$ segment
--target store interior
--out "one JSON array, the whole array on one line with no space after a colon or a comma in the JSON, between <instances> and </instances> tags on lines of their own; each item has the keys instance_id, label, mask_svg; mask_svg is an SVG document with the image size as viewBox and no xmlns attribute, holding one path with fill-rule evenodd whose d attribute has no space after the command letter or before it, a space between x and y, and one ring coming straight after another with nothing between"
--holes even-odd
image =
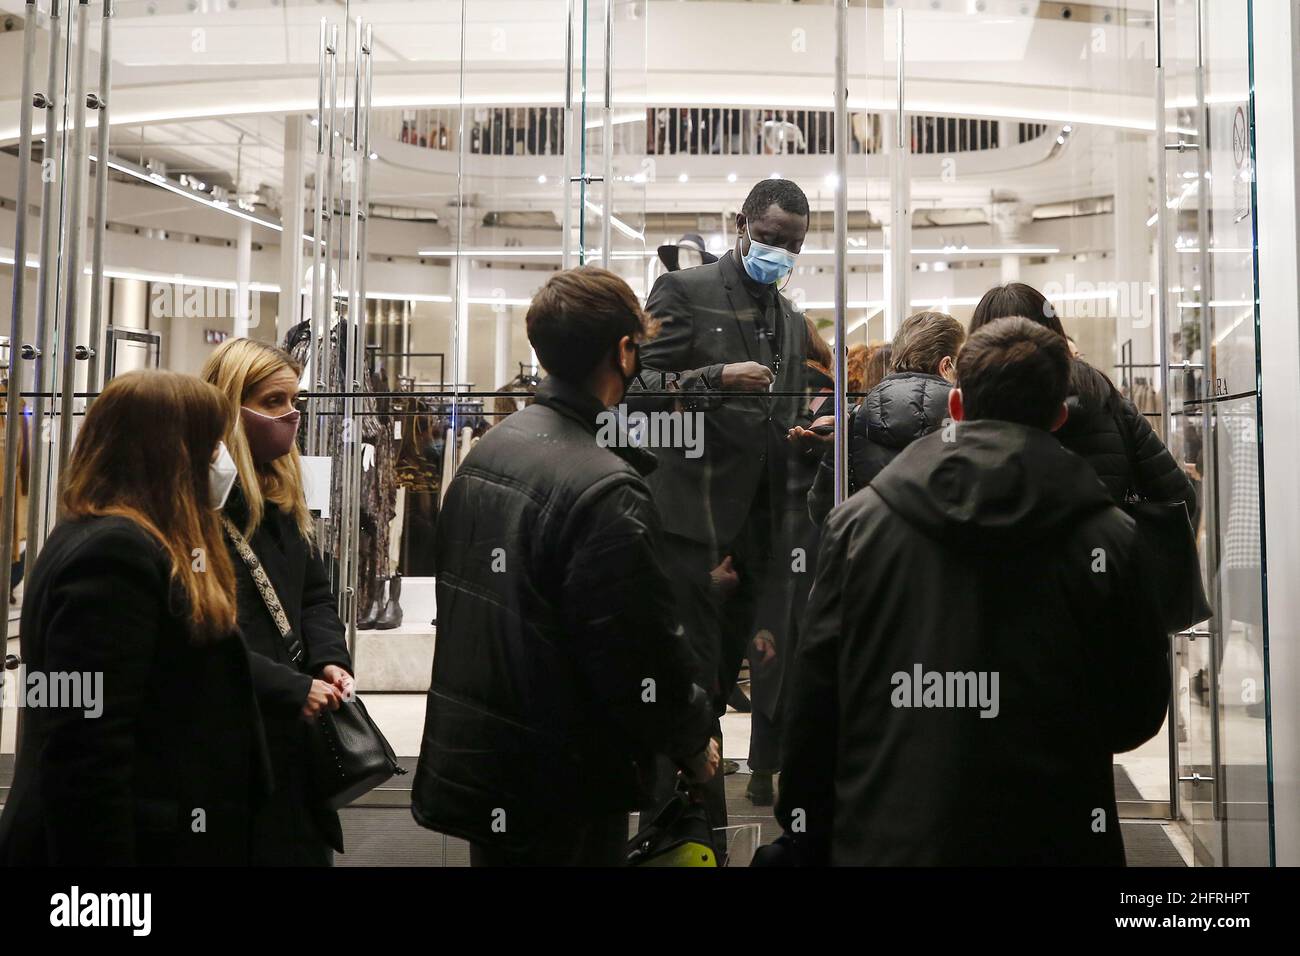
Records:
<instances>
[{"instance_id":1,"label":"store interior","mask_svg":"<svg viewBox=\"0 0 1300 956\"><path fill-rule=\"evenodd\" d=\"M803 0L119 0L103 3L0 0L0 295L20 308L0 322L0 394L23 393L20 428L8 431L3 506L12 517L9 653L16 655L22 572L55 521L58 472L86 404L112 375L147 366L195 373L220 342L242 335L286 346L329 328L346 343L340 365L308 368L309 448L339 475L369 473L365 445L387 466L332 504L352 535L339 569L360 691L400 755L416 754L437 629L429 544L442 488L476 437L526 401L541 375L523 327L530 296L555 270L592 262L619 272L643 300L664 270L693 262L683 236L719 256L736 243L735 216L753 183L768 177L794 179L810 198L811 227L786 293L832 347L887 343L905 316L929 308L966 321L987 288L1016 280L1036 286L1056 307L1079 352L1139 406L1201 492L1197 531L1214 618L1172 641L1174 690L1165 730L1116 762L1117 799L1128 828L1182 865L1268 865L1274 860L1261 528L1254 151L1247 129L1251 80L1247 6L1179 0ZM749 716L738 710L724 718L728 753L744 775ZM371 793L362 809L395 814L406 798L399 789ZM771 840L770 818L737 824L737 840ZM845 37L846 101L836 103L836 49ZM0 716L0 754L13 754L16 720ZM338 414L360 421L359 443L337 438ZM842 383L836 401L858 400Z\"/></svg>"}]
</instances>

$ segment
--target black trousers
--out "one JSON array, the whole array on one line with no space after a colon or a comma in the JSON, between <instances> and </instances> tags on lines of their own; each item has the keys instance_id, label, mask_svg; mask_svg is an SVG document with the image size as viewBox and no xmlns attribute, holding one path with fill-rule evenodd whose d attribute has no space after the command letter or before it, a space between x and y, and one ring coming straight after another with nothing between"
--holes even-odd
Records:
<instances>
[{"instance_id":1,"label":"black trousers","mask_svg":"<svg viewBox=\"0 0 1300 956\"><path fill-rule=\"evenodd\" d=\"M675 535L664 535L664 564L668 571L678 620L686 632L697 659L696 682L710 693L715 716L713 736L721 738L720 718L736 682L748 642L752 637L758 596L770 558L771 536L770 517L765 509L759 509L729 548L719 549ZM647 822L665 805L676 784L677 766L663 756L657 758L655 771L641 798L642 819ZM714 829L727 826L727 815L724 777L721 772L704 789L704 803ZM725 597L717 593L710 584L710 572L729 554L740 579L735 590ZM725 844L717 847L720 859L726 848Z\"/></svg>"},{"instance_id":2,"label":"black trousers","mask_svg":"<svg viewBox=\"0 0 1300 956\"><path fill-rule=\"evenodd\" d=\"M474 843L470 844L470 864L474 867L535 866L593 867L615 867L624 865L628 840L628 814L624 813L597 816L589 821L576 824L556 824L525 850L514 850Z\"/></svg>"}]
</instances>

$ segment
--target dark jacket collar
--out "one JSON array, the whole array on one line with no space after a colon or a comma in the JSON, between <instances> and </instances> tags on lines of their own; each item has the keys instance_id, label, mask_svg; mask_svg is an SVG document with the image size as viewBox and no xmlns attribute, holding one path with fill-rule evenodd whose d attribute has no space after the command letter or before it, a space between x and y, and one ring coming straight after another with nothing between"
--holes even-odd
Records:
<instances>
[{"instance_id":1,"label":"dark jacket collar","mask_svg":"<svg viewBox=\"0 0 1300 956\"><path fill-rule=\"evenodd\" d=\"M601 424L597 417L609 411L595 396L583 389L554 376L546 376L538 386L534 403L549 408L582 425L595 438ZM624 460L644 476L653 471L657 465L657 460L651 452L621 441L617 446L610 446L609 450Z\"/></svg>"},{"instance_id":2,"label":"dark jacket collar","mask_svg":"<svg viewBox=\"0 0 1300 956\"><path fill-rule=\"evenodd\" d=\"M739 286L756 299L760 299L774 292L776 288L772 285L755 282L748 274L732 248L719 261L724 283L729 289Z\"/></svg>"}]
</instances>

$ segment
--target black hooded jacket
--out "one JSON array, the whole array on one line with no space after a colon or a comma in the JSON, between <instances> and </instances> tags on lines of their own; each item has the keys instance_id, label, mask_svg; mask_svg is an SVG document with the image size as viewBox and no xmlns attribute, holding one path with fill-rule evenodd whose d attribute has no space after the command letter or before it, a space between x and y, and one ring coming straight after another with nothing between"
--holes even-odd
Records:
<instances>
[{"instance_id":1,"label":"black hooded jacket","mask_svg":"<svg viewBox=\"0 0 1300 956\"><path fill-rule=\"evenodd\" d=\"M831 512L824 529L818 571L791 682L778 820L798 841L829 854L831 863L853 865L1124 864L1113 786L1112 754L1136 747L1160 730L1170 691L1165 638L1143 589L1133 521L1112 503L1090 468L1045 431L997 421L976 421L933 433L909 445L866 489ZM930 671L942 675L942 697L926 696Z\"/></svg>"},{"instance_id":2,"label":"black hooded jacket","mask_svg":"<svg viewBox=\"0 0 1300 956\"><path fill-rule=\"evenodd\" d=\"M952 385L941 376L918 372L896 372L885 376L850 413L848 424L848 496L867 485L899 452L916 439L940 427L948 416L948 398ZM833 506L834 459L832 451L822 458L815 481L808 494L808 510L813 522L820 526Z\"/></svg>"}]
</instances>

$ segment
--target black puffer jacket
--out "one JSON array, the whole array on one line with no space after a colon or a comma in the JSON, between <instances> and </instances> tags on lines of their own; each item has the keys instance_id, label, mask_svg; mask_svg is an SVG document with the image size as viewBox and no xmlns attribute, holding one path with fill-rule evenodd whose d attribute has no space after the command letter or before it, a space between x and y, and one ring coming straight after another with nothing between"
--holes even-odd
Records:
<instances>
[{"instance_id":1,"label":"black puffer jacket","mask_svg":"<svg viewBox=\"0 0 1300 956\"><path fill-rule=\"evenodd\" d=\"M849 456L848 495L864 488L901 451L916 439L939 428L948 416L948 398L952 385L940 376L918 372L898 372L887 375L850 414L848 425L848 450ZM822 460L817 477L808 495L809 514L817 525L822 524L833 505L834 473L833 453L828 453Z\"/></svg>"},{"instance_id":2,"label":"black puffer jacket","mask_svg":"<svg viewBox=\"0 0 1300 956\"><path fill-rule=\"evenodd\" d=\"M1130 491L1147 500L1165 502L1183 501L1191 515L1195 513L1195 494L1191 481L1166 448L1145 417L1130 401L1122 396L1105 375L1081 360L1075 360L1071 378L1071 393L1067 401L1070 416L1056 434L1061 444L1090 463L1114 501L1122 502Z\"/></svg>"},{"instance_id":3,"label":"black puffer jacket","mask_svg":"<svg viewBox=\"0 0 1300 956\"><path fill-rule=\"evenodd\" d=\"M641 449L597 444L599 400L552 377L539 386L535 402L491 429L467 456L449 487L439 518L436 541L438 629L423 739L412 795L412 812L420 825L483 845L519 850L550 828L637 806L637 767L658 751L683 762L706 747L711 716L706 694L692 682L695 659L675 618L659 548L660 519L642 475L654 466L654 456Z\"/></svg>"}]
</instances>

